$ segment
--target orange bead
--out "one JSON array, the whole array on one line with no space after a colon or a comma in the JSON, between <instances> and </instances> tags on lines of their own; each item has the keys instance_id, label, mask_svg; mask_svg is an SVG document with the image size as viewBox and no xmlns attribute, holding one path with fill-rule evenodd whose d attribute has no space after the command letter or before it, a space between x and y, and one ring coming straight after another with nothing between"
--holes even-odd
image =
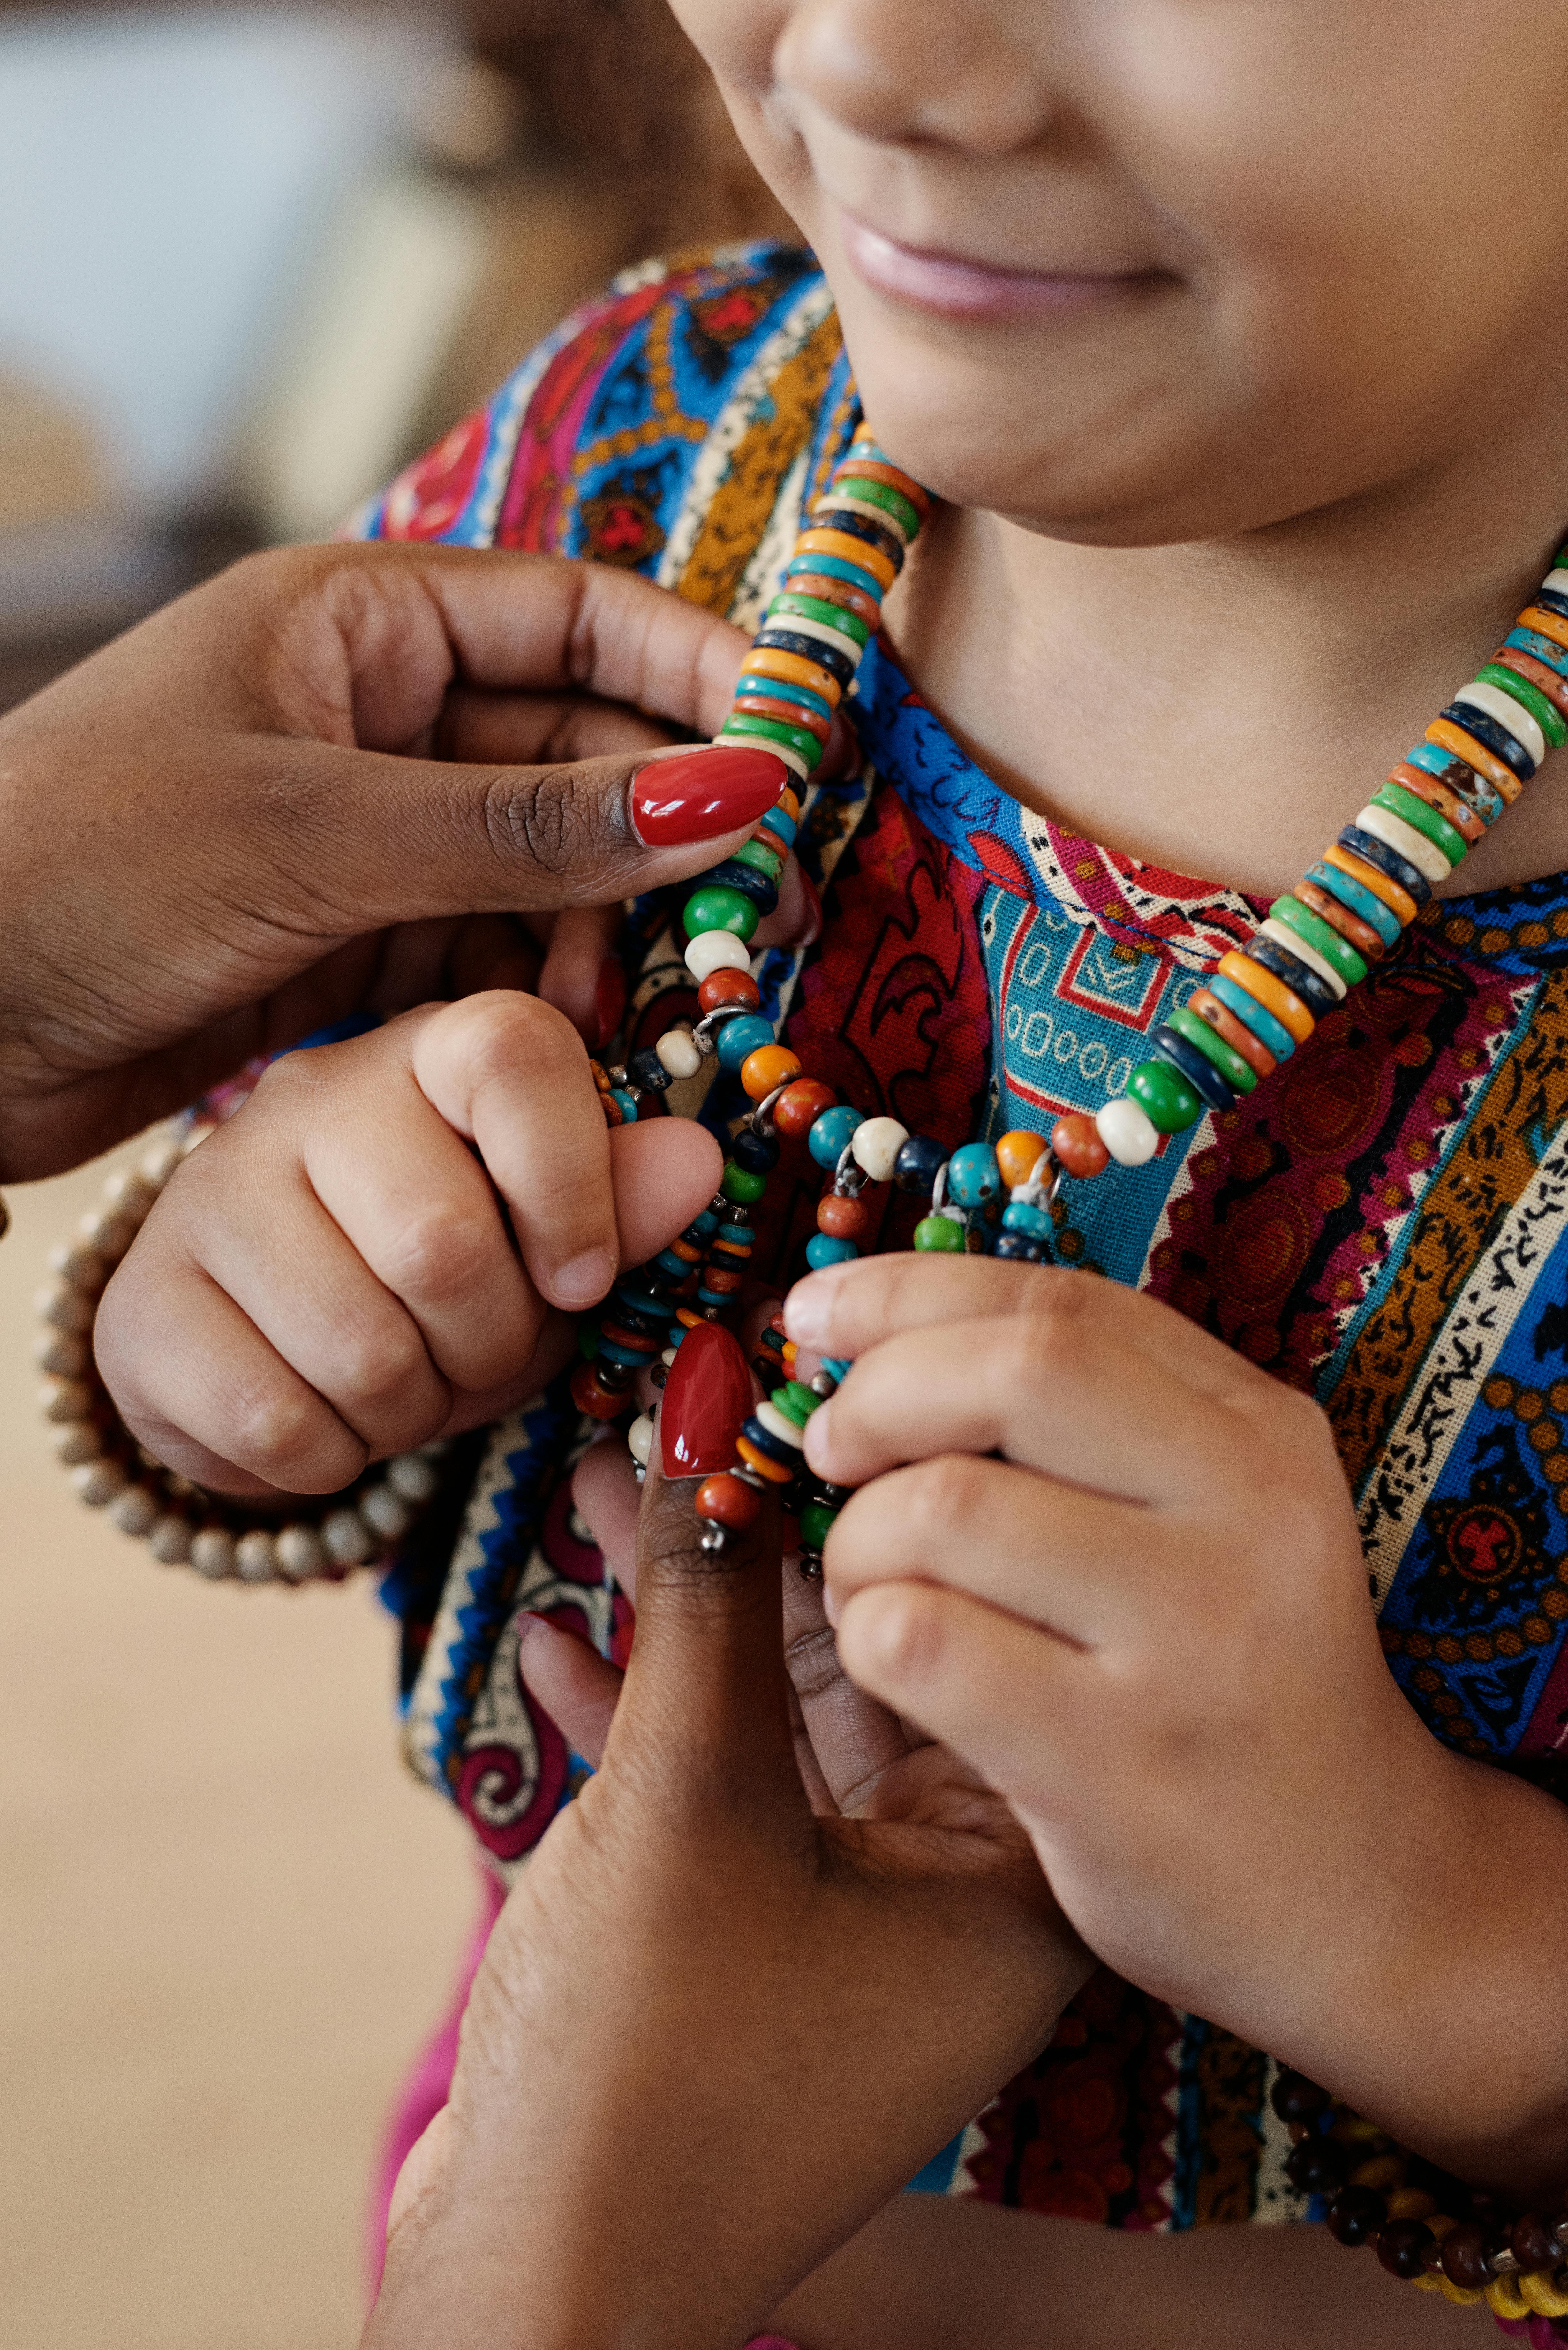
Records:
<instances>
[{"instance_id":1,"label":"orange bead","mask_svg":"<svg viewBox=\"0 0 1568 2350\"><path fill-rule=\"evenodd\" d=\"M1036 1165L1048 1147L1044 1137L1026 1130L1013 1130L1001 1137L993 1146L1003 1182L1010 1188L1027 1183Z\"/></svg>"},{"instance_id":2,"label":"orange bead","mask_svg":"<svg viewBox=\"0 0 1568 2350\"><path fill-rule=\"evenodd\" d=\"M794 1054L782 1045L761 1045L742 1063L740 1074L742 1085L749 1097L759 1101L779 1087L786 1086L801 1075L801 1065Z\"/></svg>"},{"instance_id":3,"label":"orange bead","mask_svg":"<svg viewBox=\"0 0 1568 2350\"><path fill-rule=\"evenodd\" d=\"M1568 681L1534 657L1514 648L1504 646L1491 656L1492 662L1507 667L1538 689L1564 717L1568 719Z\"/></svg>"},{"instance_id":4,"label":"orange bead","mask_svg":"<svg viewBox=\"0 0 1568 2350\"><path fill-rule=\"evenodd\" d=\"M1369 963L1380 961L1386 950L1382 937L1372 926L1346 908L1331 892L1304 878L1296 883L1293 894L1345 940Z\"/></svg>"},{"instance_id":5,"label":"orange bead","mask_svg":"<svg viewBox=\"0 0 1568 2350\"><path fill-rule=\"evenodd\" d=\"M1068 1174L1080 1179L1092 1178L1103 1172L1109 1161L1109 1153L1091 1118L1082 1113L1070 1113L1057 1121L1051 1135L1051 1148L1055 1158Z\"/></svg>"},{"instance_id":6,"label":"orange bead","mask_svg":"<svg viewBox=\"0 0 1568 2350\"><path fill-rule=\"evenodd\" d=\"M1288 987L1245 955L1231 950L1220 961L1218 971L1236 983L1278 1019L1298 1044L1304 1043L1314 1032L1315 1022L1310 1011Z\"/></svg>"},{"instance_id":7,"label":"orange bead","mask_svg":"<svg viewBox=\"0 0 1568 2350\"><path fill-rule=\"evenodd\" d=\"M825 668L802 656L780 650L766 648L754 650L747 655L741 677L737 681L737 691L757 691L746 681L754 677L770 677L805 685L826 699L836 709L842 694L839 681Z\"/></svg>"},{"instance_id":8,"label":"orange bead","mask_svg":"<svg viewBox=\"0 0 1568 2350\"><path fill-rule=\"evenodd\" d=\"M931 508L930 497L924 488L900 471L885 462L852 454L836 471L834 483L848 487L856 476L878 482L897 491L913 504L923 521L929 518Z\"/></svg>"},{"instance_id":9,"label":"orange bead","mask_svg":"<svg viewBox=\"0 0 1568 2350\"><path fill-rule=\"evenodd\" d=\"M790 577L787 592L812 596L854 612L875 633L879 629L881 620L880 606L863 591L844 581L813 574L800 574Z\"/></svg>"},{"instance_id":10,"label":"orange bead","mask_svg":"<svg viewBox=\"0 0 1568 2350\"><path fill-rule=\"evenodd\" d=\"M817 1222L819 1231L832 1238L858 1241L868 1228L871 1221L869 1206L866 1200L828 1193L818 1201Z\"/></svg>"},{"instance_id":11,"label":"orange bead","mask_svg":"<svg viewBox=\"0 0 1568 2350\"><path fill-rule=\"evenodd\" d=\"M1365 860L1344 849L1336 843L1324 851L1324 861L1334 866L1359 882L1391 910L1403 926L1414 921L1418 910L1416 902L1404 889Z\"/></svg>"},{"instance_id":12,"label":"orange bead","mask_svg":"<svg viewBox=\"0 0 1568 2350\"><path fill-rule=\"evenodd\" d=\"M817 1118L835 1105L836 1097L832 1088L817 1080L803 1078L790 1084L774 1107L773 1115L778 1132L788 1139L806 1135Z\"/></svg>"},{"instance_id":13,"label":"orange bead","mask_svg":"<svg viewBox=\"0 0 1568 2350\"><path fill-rule=\"evenodd\" d=\"M794 1472L792 1468L774 1461L764 1454L747 1439L742 1436L737 1439L736 1450L741 1458L769 1482L779 1484L789 1484Z\"/></svg>"},{"instance_id":14,"label":"orange bead","mask_svg":"<svg viewBox=\"0 0 1568 2350\"><path fill-rule=\"evenodd\" d=\"M1209 1023L1218 1035L1252 1067L1260 1077L1271 1076L1277 1066L1276 1058L1230 1009L1206 988L1199 988L1189 1000L1189 1008Z\"/></svg>"},{"instance_id":15,"label":"orange bead","mask_svg":"<svg viewBox=\"0 0 1568 2350\"><path fill-rule=\"evenodd\" d=\"M695 1502L696 1516L737 1532L747 1530L760 1514L763 1497L753 1487L726 1471L705 1479L698 1487Z\"/></svg>"},{"instance_id":16,"label":"orange bead","mask_svg":"<svg viewBox=\"0 0 1568 2350\"><path fill-rule=\"evenodd\" d=\"M1457 755L1491 784L1507 805L1513 803L1523 790L1522 781L1512 770L1453 722L1439 718L1426 728L1426 739ZM1526 624L1534 626L1532 619Z\"/></svg>"},{"instance_id":17,"label":"orange bead","mask_svg":"<svg viewBox=\"0 0 1568 2350\"><path fill-rule=\"evenodd\" d=\"M607 1420L616 1419L630 1408L635 1399L628 1389L611 1390L603 1387L594 1363L586 1361L578 1364L573 1374L570 1384L573 1399L580 1410L594 1418Z\"/></svg>"},{"instance_id":18,"label":"orange bead","mask_svg":"<svg viewBox=\"0 0 1568 2350\"><path fill-rule=\"evenodd\" d=\"M802 704L771 699L758 692L738 692L732 707L738 712L763 717L804 729L824 743L827 740L832 722Z\"/></svg>"},{"instance_id":19,"label":"orange bead","mask_svg":"<svg viewBox=\"0 0 1568 2350\"><path fill-rule=\"evenodd\" d=\"M894 564L877 548L852 536L826 527L815 527L803 534L796 543L796 555L826 554L852 563L879 581L886 591L898 575Z\"/></svg>"},{"instance_id":20,"label":"orange bead","mask_svg":"<svg viewBox=\"0 0 1568 2350\"><path fill-rule=\"evenodd\" d=\"M1568 650L1568 621L1558 615L1537 607L1531 607L1520 614L1516 627L1545 637Z\"/></svg>"},{"instance_id":21,"label":"orange bead","mask_svg":"<svg viewBox=\"0 0 1568 2350\"><path fill-rule=\"evenodd\" d=\"M776 806L793 822L798 822L801 803L797 795L792 786L787 785L783 789Z\"/></svg>"},{"instance_id":22,"label":"orange bead","mask_svg":"<svg viewBox=\"0 0 1568 2350\"><path fill-rule=\"evenodd\" d=\"M1442 783L1424 770L1401 761L1391 771L1390 780L1424 800L1459 830L1468 842L1474 844L1485 836L1487 826L1481 817Z\"/></svg>"}]
</instances>

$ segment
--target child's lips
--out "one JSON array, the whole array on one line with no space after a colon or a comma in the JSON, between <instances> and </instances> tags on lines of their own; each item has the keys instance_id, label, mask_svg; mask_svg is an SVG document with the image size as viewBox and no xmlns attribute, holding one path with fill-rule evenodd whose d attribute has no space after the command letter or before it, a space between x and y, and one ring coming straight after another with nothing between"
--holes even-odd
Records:
<instances>
[{"instance_id":1,"label":"child's lips","mask_svg":"<svg viewBox=\"0 0 1568 2350\"><path fill-rule=\"evenodd\" d=\"M946 317L975 320L997 320L1069 315L1158 282L1169 282L1168 272L1154 267L1119 271L1027 271L996 266L952 255L921 250L900 244L846 212L839 212L846 254L861 279L880 293Z\"/></svg>"}]
</instances>

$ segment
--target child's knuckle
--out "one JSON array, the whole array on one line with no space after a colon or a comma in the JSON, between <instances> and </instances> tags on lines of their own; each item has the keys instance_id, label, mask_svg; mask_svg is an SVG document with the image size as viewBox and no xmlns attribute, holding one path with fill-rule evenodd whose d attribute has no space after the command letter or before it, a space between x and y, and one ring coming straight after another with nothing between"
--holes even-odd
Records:
<instances>
[{"instance_id":1,"label":"child's knuckle","mask_svg":"<svg viewBox=\"0 0 1568 2350\"><path fill-rule=\"evenodd\" d=\"M285 1387L262 1385L236 1398L228 1450L232 1457L257 1473L282 1484L317 1449L322 1434L323 1409L316 1399Z\"/></svg>"},{"instance_id":2,"label":"child's knuckle","mask_svg":"<svg viewBox=\"0 0 1568 2350\"><path fill-rule=\"evenodd\" d=\"M953 1534L971 1527L977 1514L983 1510L986 1463L970 1454L943 1454L922 1464L912 1475L908 1498L914 1523Z\"/></svg>"},{"instance_id":3,"label":"child's knuckle","mask_svg":"<svg viewBox=\"0 0 1568 2350\"><path fill-rule=\"evenodd\" d=\"M388 1243L384 1275L393 1293L429 1304L450 1304L472 1295L489 1268L493 1233L482 1220L451 1201L432 1201L417 1211Z\"/></svg>"}]
</instances>

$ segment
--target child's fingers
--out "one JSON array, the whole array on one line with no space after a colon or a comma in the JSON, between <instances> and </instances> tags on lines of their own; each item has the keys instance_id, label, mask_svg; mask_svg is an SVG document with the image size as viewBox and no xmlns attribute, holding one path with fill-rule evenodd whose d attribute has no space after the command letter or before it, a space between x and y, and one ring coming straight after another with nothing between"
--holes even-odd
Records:
<instances>
[{"instance_id":1,"label":"child's fingers","mask_svg":"<svg viewBox=\"0 0 1568 2350\"><path fill-rule=\"evenodd\" d=\"M1060 1267L1027 1266L980 1255L898 1252L838 1266L806 1276L792 1291L786 1313L791 1336L815 1354L855 1359L886 1338L903 1331L988 1316L1044 1322L1063 1332L1085 1332L1119 1339L1201 1394L1230 1401L1272 1387L1266 1375L1165 1304L1120 1284Z\"/></svg>"},{"instance_id":2,"label":"child's fingers","mask_svg":"<svg viewBox=\"0 0 1568 2350\"><path fill-rule=\"evenodd\" d=\"M665 1247L704 1209L720 1186L724 1157L714 1138L690 1118L658 1118L615 1130L608 1139L622 1265L639 1265Z\"/></svg>"},{"instance_id":3,"label":"child's fingers","mask_svg":"<svg viewBox=\"0 0 1568 2350\"><path fill-rule=\"evenodd\" d=\"M619 1268L620 1253L604 1114L580 1040L564 1015L536 999L497 993L470 997L423 1021L412 1034L412 1067L420 1087L447 1123L473 1142L507 1206L527 1272L541 1293L566 1310L582 1310L603 1298Z\"/></svg>"},{"instance_id":4,"label":"child's fingers","mask_svg":"<svg viewBox=\"0 0 1568 2350\"><path fill-rule=\"evenodd\" d=\"M825 1554L826 1579L839 1614L857 1591L878 1584L921 1579L962 1591L1081 1645L1096 1645L1136 1628L1147 1617L1149 1513L1093 1495L1006 1463L956 1452L889 1471L851 1497L834 1524Z\"/></svg>"},{"instance_id":5,"label":"child's fingers","mask_svg":"<svg viewBox=\"0 0 1568 2350\"><path fill-rule=\"evenodd\" d=\"M1143 1354L1086 1325L1064 1328L1045 1317L1023 1316L919 1328L888 1339L860 1357L842 1387L810 1419L805 1450L813 1470L837 1483L859 1487L894 1464L953 1452L1002 1452L1010 1460L1124 1500L1154 1503L1208 1497L1234 1441L1230 1419Z\"/></svg>"},{"instance_id":6,"label":"child's fingers","mask_svg":"<svg viewBox=\"0 0 1568 2350\"><path fill-rule=\"evenodd\" d=\"M572 1489L574 1504L603 1553L607 1573L635 1605L638 1531L641 1495L631 1457L623 1440L615 1433L590 1447L576 1466Z\"/></svg>"},{"instance_id":7,"label":"child's fingers","mask_svg":"<svg viewBox=\"0 0 1568 2350\"><path fill-rule=\"evenodd\" d=\"M101 1302L94 1339L98 1361L131 1433L171 1469L210 1489L253 1497L280 1490L292 1492L334 1492L351 1482L366 1465L368 1447L255 1327L253 1322L199 1265L158 1252L134 1249L119 1266Z\"/></svg>"},{"instance_id":8,"label":"child's fingers","mask_svg":"<svg viewBox=\"0 0 1568 2350\"><path fill-rule=\"evenodd\" d=\"M624 1675L573 1633L535 1615L524 1616L520 1627L519 1671L524 1685L562 1733L572 1750L597 1769L620 1694Z\"/></svg>"},{"instance_id":9,"label":"child's fingers","mask_svg":"<svg viewBox=\"0 0 1568 2350\"><path fill-rule=\"evenodd\" d=\"M604 907L564 910L555 920L536 992L543 1000L565 1014L592 1053L601 1052L618 1029L626 1001L626 979L620 961L614 951L623 918L619 903Z\"/></svg>"}]
</instances>

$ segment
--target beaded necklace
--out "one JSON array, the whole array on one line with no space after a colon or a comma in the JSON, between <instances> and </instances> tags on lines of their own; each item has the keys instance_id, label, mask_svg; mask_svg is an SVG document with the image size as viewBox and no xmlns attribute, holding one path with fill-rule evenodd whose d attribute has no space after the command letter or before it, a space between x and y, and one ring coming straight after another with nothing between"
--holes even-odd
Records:
<instances>
[{"instance_id":1,"label":"beaded necklace","mask_svg":"<svg viewBox=\"0 0 1568 2350\"><path fill-rule=\"evenodd\" d=\"M913 1236L916 1250L982 1252L1031 1263L1047 1260L1061 1184L1149 1161L1166 1137L1231 1108L1310 1038L1317 1020L1360 983L1568 733L1568 567L1555 567L1492 660L1459 691L1335 842L1203 986L1153 1032L1151 1055L1096 1115L1067 1113L1044 1135L1021 1129L952 1151L887 1117L864 1117L808 1074L763 1016L747 943L773 907L801 808L792 784L736 854L696 879L683 910L686 964L698 983L699 1021L672 1027L623 1067L595 1070L610 1123L636 1118L640 1097L697 1073L710 1056L739 1079L754 1106L733 1138L718 1195L670 1248L618 1284L607 1312L587 1332L572 1393L587 1414L614 1419L629 1408L637 1374L672 1360L689 1330L732 1305L756 1236L751 1219L785 1139L802 1137L829 1180L805 1254L813 1270L853 1258L872 1222L865 1188L888 1181L930 1202ZM740 676L720 740L772 750L803 787L820 761L834 716L880 619L881 603L930 511L930 495L860 434L814 510ZM829 1359L808 1384L793 1378L794 1352L775 1315L753 1367L771 1391L744 1422L733 1466L701 1482L696 1501L708 1550L754 1522L768 1485L786 1492L800 1523L802 1571L820 1575L822 1547L846 1492L809 1481L802 1453L805 1423L850 1367ZM646 1414L630 1430L633 1454L645 1464L654 1432Z\"/></svg>"}]
</instances>

